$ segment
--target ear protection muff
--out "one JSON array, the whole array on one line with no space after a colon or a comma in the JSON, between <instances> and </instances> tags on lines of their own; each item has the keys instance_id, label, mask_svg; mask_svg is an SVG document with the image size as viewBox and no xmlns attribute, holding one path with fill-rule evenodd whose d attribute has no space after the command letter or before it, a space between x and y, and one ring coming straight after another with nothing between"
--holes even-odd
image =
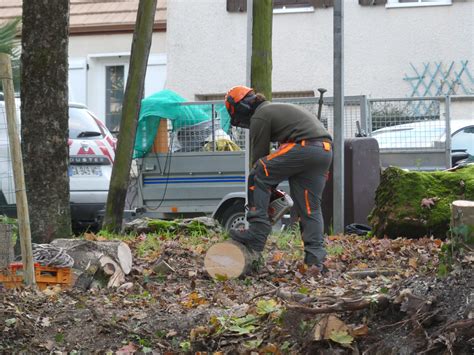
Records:
<instances>
[{"instance_id":1,"label":"ear protection muff","mask_svg":"<svg viewBox=\"0 0 474 355\"><path fill-rule=\"evenodd\" d=\"M231 119L231 125L244 128L250 128L250 119L254 111L251 102L255 99L256 95L254 94L250 94L241 100L236 104L234 100L230 95L227 99L231 107L230 113Z\"/></svg>"}]
</instances>

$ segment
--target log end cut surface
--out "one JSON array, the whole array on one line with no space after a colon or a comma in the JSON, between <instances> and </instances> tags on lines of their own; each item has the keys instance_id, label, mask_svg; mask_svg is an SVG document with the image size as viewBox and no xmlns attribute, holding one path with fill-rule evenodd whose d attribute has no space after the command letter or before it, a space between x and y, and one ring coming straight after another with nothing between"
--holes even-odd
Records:
<instances>
[{"instance_id":1,"label":"log end cut surface","mask_svg":"<svg viewBox=\"0 0 474 355\"><path fill-rule=\"evenodd\" d=\"M226 241L213 245L208 251L204 260L204 266L209 275L214 278L223 277L232 278L236 278L245 273L247 263L245 247L231 241Z\"/></svg>"}]
</instances>

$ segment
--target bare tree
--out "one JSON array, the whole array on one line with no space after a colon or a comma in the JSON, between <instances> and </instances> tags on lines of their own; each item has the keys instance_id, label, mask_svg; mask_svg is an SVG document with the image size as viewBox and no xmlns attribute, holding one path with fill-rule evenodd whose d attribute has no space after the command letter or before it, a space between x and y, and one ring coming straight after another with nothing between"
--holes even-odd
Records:
<instances>
[{"instance_id":1,"label":"bare tree","mask_svg":"<svg viewBox=\"0 0 474 355\"><path fill-rule=\"evenodd\" d=\"M69 0L56 0L54 1L23 1L22 30L22 51L21 96L22 146L24 161L26 186L29 206L33 242L48 242L56 238L69 236L71 232L71 223L69 199L68 153L68 48L69 26Z\"/></svg>"}]
</instances>

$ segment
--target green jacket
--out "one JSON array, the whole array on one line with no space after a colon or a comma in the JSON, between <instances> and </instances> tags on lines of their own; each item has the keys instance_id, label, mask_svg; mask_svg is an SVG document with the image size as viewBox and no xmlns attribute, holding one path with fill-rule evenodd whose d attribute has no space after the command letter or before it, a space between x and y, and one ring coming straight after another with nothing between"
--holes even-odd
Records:
<instances>
[{"instance_id":1,"label":"green jacket","mask_svg":"<svg viewBox=\"0 0 474 355\"><path fill-rule=\"evenodd\" d=\"M276 103L265 101L258 106L250 121L250 141L252 149L252 165L259 159L269 154L270 146L271 142L285 143L288 142L298 142L302 140L320 138L325 138L332 139L332 137L315 115L302 107L294 104L284 103Z\"/></svg>"}]
</instances>

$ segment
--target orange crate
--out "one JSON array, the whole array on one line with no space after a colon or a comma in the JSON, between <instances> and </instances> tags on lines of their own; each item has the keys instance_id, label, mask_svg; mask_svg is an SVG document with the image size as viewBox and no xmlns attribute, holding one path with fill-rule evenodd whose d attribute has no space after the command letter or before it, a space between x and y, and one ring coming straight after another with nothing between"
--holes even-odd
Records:
<instances>
[{"instance_id":1,"label":"orange crate","mask_svg":"<svg viewBox=\"0 0 474 355\"><path fill-rule=\"evenodd\" d=\"M34 266L37 286L42 290L49 286L58 285L62 287L70 287L72 283L72 275L71 268L61 268L45 266L42 266L36 263ZM22 263L12 263L9 270L4 273L0 273L0 284L7 288L15 288L23 286L23 268Z\"/></svg>"}]
</instances>

